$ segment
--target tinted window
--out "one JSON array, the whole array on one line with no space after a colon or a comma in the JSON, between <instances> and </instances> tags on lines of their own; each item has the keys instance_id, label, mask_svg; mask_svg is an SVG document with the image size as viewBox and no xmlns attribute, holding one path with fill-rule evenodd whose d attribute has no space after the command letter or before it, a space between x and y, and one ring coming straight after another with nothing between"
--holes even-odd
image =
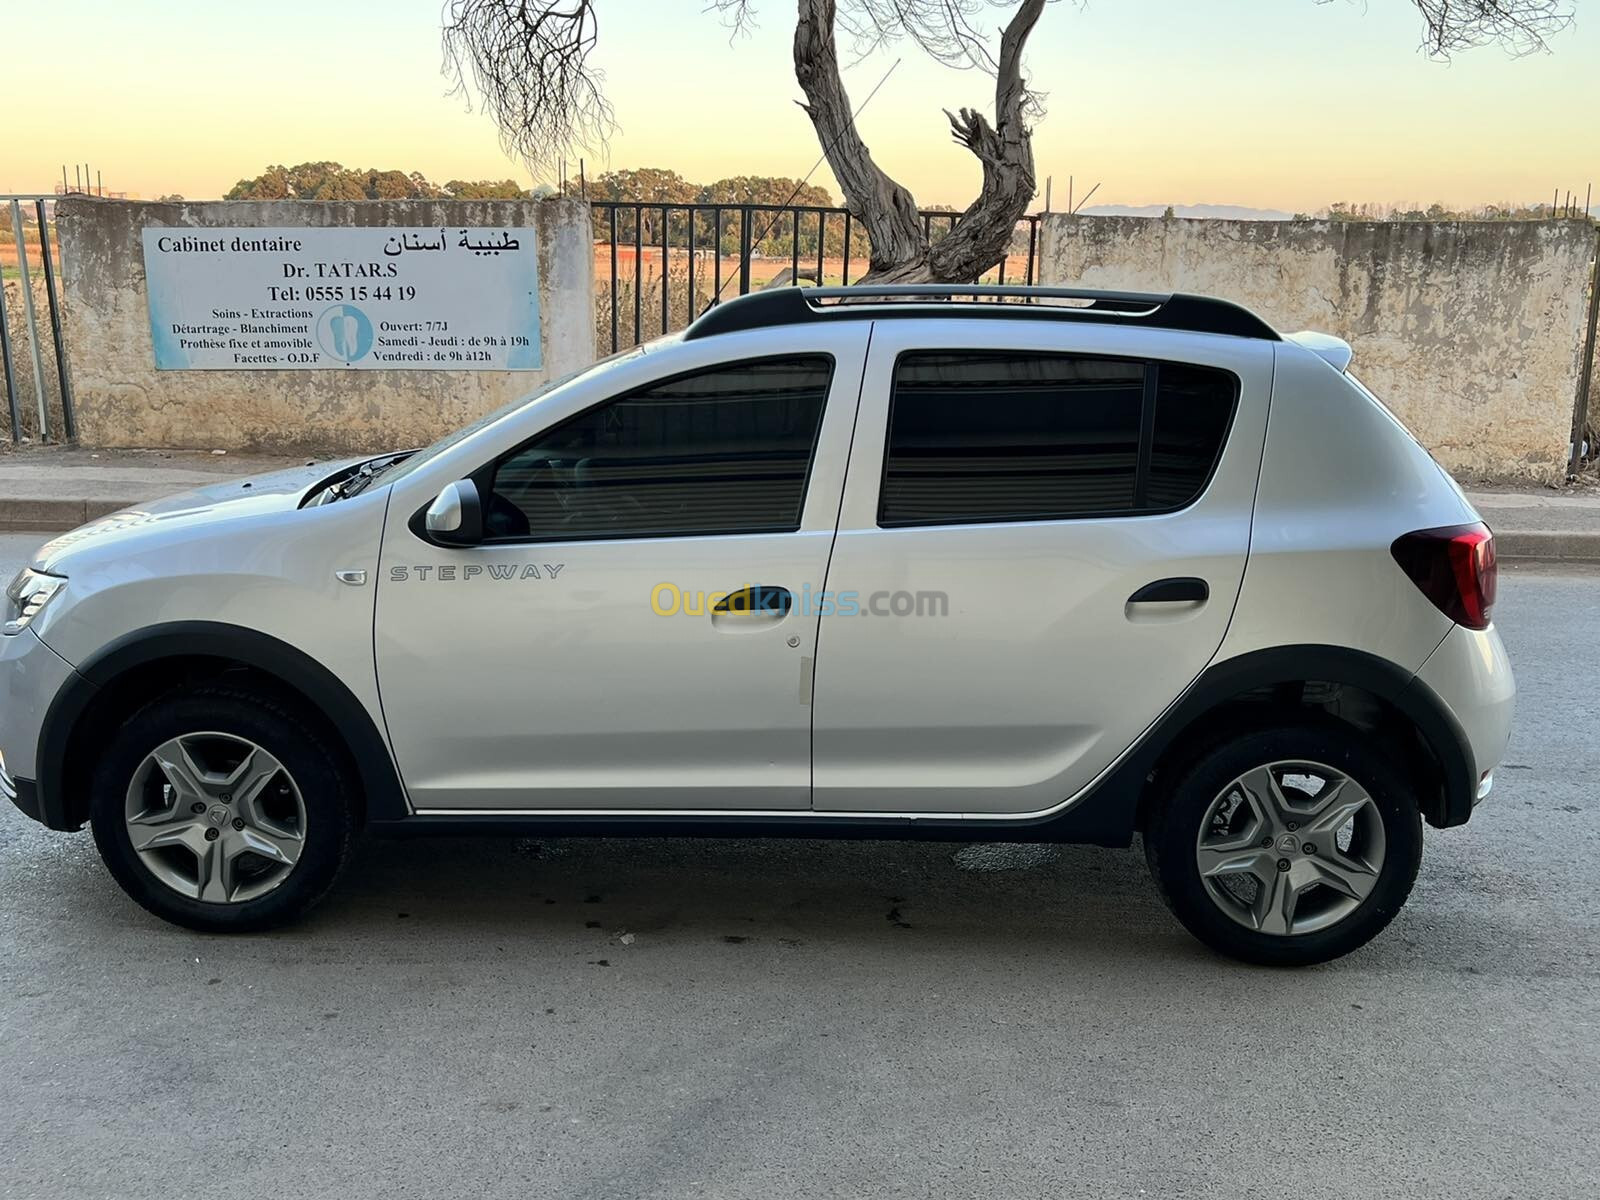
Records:
<instances>
[{"instance_id":1,"label":"tinted window","mask_svg":"<svg viewBox=\"0 0 1600 1200\"><path fill-rule=\"evenodd\" d=\"M882 525L1050 518L1128 509L1133 505L1142 402L1143 364L1059 355L939 352L906 355L897 363L880 516Z\"/></svg>"},{"instance_id":2,"label":"tinted window","mask_svg":"<svg viewBox=\"0 0 1600 1200\"><path fill-rule=\"evenodd\" d=\"M497 464L486 521L489 536L561 539L787 531L799 528L807 475L831 374L831 360L821 355L744 363L684 376L609 402L576 417L508 455Z\"/></svg>"},{"instance_id":3,"label":"tinted window","mask_svg":"<svg viewBox=\"0 0 1600 1200\"><path fill-rule=\"evenodd\" d=\"M1148 508L1167 509L1182 507L1197 497L1211 474L1225 440L1235 404L1237 387L1233 376L1220 370L1170 363L1155 365L1157 376L1155 421L1145 501Z\"/></svg>"},{"instance_id":4,"label":"tinted window","mask_svg":"<svg viewBox=\"0 0 1600 1200\"><path fill-rule=\"evenodd\" d=\"M1035 353L923 352L903 356L896 368L879 524L894 525L1052 519L1169 510L1189 504L1204 486L1222 449L1237 395L1237 382L1227 371L1185 365Z\"/></svg>"}]
</instances>

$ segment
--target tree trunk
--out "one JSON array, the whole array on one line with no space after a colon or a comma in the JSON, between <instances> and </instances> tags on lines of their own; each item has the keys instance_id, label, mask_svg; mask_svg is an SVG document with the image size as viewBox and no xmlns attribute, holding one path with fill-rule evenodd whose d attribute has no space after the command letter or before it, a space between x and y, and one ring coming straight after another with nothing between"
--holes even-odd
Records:
<instances>
[{"instance_id":1,"label":"tree trunk","mask_svg":"<svg viewBox=\"0 0 1600 1200\"><path fill-rule=\"evenodd\" d=\"M794 43L795 75L806 97L805 109L843 192L846 206L866 228L870 247L869 271L859 283L971 282L1003 260L1015 228L1036 191L1030 132L1024 123L1027 94L1021 75L1021 51L1041 14L1046 0L1023 0L1003 32L996 74L995 126L974 109L947 112L954 138L973 152L984 166L982 190L952 231L930 246L911 193L879 168L857 130L839 71L835 34L836 0L800 0Z\"/></svg>"},{"instance_id":2,"label":"tree trunk","mask_svg":"<svg viewBox=\"0 0 1600 1200\"><path fill-rule=\"evenodd\" d=\"M856 129L849 100L839 73L835 33L836 0L800 0L794 43L796 78L807 98L804 108L812 122L829 163L843 191L846 207L864 224L870 240L870 272L887 271L901 264L927 260L928 252L915 202L908 190L879 169Z\"/></svg>"}]
</instances>

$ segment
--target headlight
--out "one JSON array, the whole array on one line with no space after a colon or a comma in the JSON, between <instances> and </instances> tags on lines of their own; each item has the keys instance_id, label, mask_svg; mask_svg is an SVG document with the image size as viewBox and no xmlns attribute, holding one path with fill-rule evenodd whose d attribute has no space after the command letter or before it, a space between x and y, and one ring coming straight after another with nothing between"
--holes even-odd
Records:
<instances>
[{"instance_id":1,"label":"headlight","mask_svg":"<svg viewBox=\"0 0 1600 1200\"><path fill-rule=\"evenodd\" d=\"M6 590L7 605L4 625L0 629L6 635L14 635L25 629L33 618L68 580L64 578L24 568L16 575Z\"/></svg>"}]
</instances>

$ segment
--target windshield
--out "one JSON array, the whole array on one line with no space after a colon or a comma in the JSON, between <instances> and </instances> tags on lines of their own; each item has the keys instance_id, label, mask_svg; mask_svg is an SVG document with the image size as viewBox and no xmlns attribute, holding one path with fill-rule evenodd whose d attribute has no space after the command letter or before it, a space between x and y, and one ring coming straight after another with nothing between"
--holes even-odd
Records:
<instances>
[{"instance_id":1,"label":"windshield","mask_svg":"<svg viewBox=\"0 0 1600 1200\"><path fill-rule=\"evenodd\" d=\"M504 417L542 398L556 389L609 365L644 354L648 343L613 353L577 370L549 381L530 394L523 395L501 406L417 452L383 473L382 483L396 482L444 452Z\"/></svg>"}]
</instances>

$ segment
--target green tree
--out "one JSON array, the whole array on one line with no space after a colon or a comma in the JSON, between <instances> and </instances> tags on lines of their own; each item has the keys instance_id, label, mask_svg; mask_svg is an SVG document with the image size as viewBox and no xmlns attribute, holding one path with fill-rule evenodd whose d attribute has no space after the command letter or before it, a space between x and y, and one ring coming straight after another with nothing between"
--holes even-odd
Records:
<instances>
[{"instance_id":1,"label":"green tree","mask_svg":"<svg viewBox=\"0 0 1600 1200\"><path fill-rule=\"evenodd\" d=\"M269 167L260 175L252 179L239 180L223 197L229 200L278 200L295 198L287 168L280 165Z\"/></svg>"},{"instance_id":2,"label":"green tree","mask_svg":"<svg viewBox=\"0 0 1600 1200\"><path fill-rule=\"evenodd\" d=\"M375 199L403 199L415 197L415 189L412 177L398 170L368 172L366 194Z\"/></svg>"},{"instance_id":3,"label":"green tree","mask_svg":"<svg viewBox=\"0 0 1600 1200\"><path fill-rule=\"evenodd\" d=\"M499 199L523 199L527 194L515 180L506 179L498 181L483 180L477 181L449 180L444 186L444 193L453 199L472 200Z\"/></svg>"},{"instance_id":4,"label":"green tree","mask_svg":"<svg viewBox=\"0 0 1600 1200\"><path fill-rule=\"evenodd\" d=\"M322 201L362 201L370 198L360 180L351 173L328 174L322 178L310 195L310 199Z\"/></svg>"},{"instance_id":5,"label":"green tree","mask_svg":"<svg viewBox=\"0 0 1600 1200\"><path fill-rule=\"evenodd\" d=\"M256 178L239 180L224 198L238 200L314 199L343 201L452 198L471 199L516 199L527 195L514 180L452 181L441 189L420 173L362 168L350 169L334 161L304 162L292 167L270 166Z\"/></svg>"}]
</instances>

